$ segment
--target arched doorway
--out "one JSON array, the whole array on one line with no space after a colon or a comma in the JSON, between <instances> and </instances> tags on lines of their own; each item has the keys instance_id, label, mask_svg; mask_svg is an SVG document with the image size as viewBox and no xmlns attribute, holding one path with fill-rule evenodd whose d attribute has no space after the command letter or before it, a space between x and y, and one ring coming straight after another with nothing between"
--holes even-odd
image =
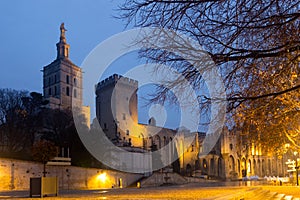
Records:
<instances>
[{"instance_id":1,"label":"arched doorway","mask_svg":"<svg viewBox=\"0 0 300 200\"><path fill-rule=\"evenodd\" d=\"M195 163L195 170L200 170L200 160L196 160Z\"/></svg>"},{"instance_id":2,"label":"arched doorway","mask_svg":"<svg viewBox=\"0 0 300 200\"><path fill-rule=\"evenodd\" d=\"M241 170L240 160L238 158L237 162L238 164L237 168L238 166L238 173L237 171L238 175L239 176L240 176Z\"/></svg>"},{"instance_id":3,"label":"arched doorway","mask_svg":"<svg viewBox=\"0 0 300 200\"><path fill-rule=\"evenodd\" d=\"M251 164L251 160L249 158L247 166L247 174L251 175L252 171L251 166L252 168Z\"/></svg>"},{"instance_id":4,"label":"arched doorway","mask_svg":"<svg viewBox=\"0 0 300 200\"><path fill-rule=\"evenodd\" d=\"M157 145L157 149L161 149L161 139L159 135L156 135L155 138L154 144Z\"/></svg>"},{"instance_id":5,"label":"arched doorway","mask_svg":"<svg viewBox=\"0 0 300 200\"><path fill-rule=\"evenodd\" d=\"M262 159L262 176L265 176L266 175L265 170L265 161L266 160Z\"/></svg>"},{"instance_id":6,"label":"arched doorway","mask_svg":"<svg viewBox=\"0 0 300 200\"><path fill-rule=\"evenodd\" d=\"M215 162L214 158L211 158L210 161L210 175L213 175L214 177L215 173Z\"/></svg>"},{"instance_id":7,"label":"arched doorway","mask_svg":"<svg viewBox=\"0 0 300 200\"><path fill-rule=\"evenodd\" d=\"M218 177L222 177L223 175L223 171L222 168L223 170L222 165L222 159L220 158L218 158L218 168L217 175Z\"/></svg>"},{"instance_id":8,"label":"arched doorway","mask_svg":"<svg viewBox=\"0 0 300 200\"><path fill-rule=\"evenodd\" d=\"M257 164L255 158L253 161L253 175L257 175Z\"/></svg>"},{"instance_id":9,"label":"arched doorway","mask_svg":"<svg viewBox=\"0 0 300 200\"><path fill-rule=\"evenodd\" d=\"M258 160L258 165L257 163L258 167L256 168L258 168L257 175L260 176L261 176L261 163L259 159Z\"/></svg>"},{"instance_id":10,"label":"arched doorway","mask_svg":"<svg viewBox=\"0 0 300 200\"><path fill-rule=\"evenodd\" d=\"M192 168L190 164L187 164L186 167L186 175L188 176L192 176Z\"/></svg>"},{"instance_id":11,"label":"arched doorway","mask_svg":"<svg viewBox=\"0 0 300 200\"><path fill-rule=\"evenodd\" d=\"M246 163L246 159L244 157L242 160L241 167L242 177L246 177L247 175Z\"/></svg>"},{"instance_id":12,"label":"arched doorway","mask_svg":"<svg viewBox=\"0 0 300 200\"><path fill-rule=\"evenodd\" d=\"M208 165L206 159L203 159L202 169L203 173L203 174L207 175L207 171Z\"/></svg>"},{"instance_id":13,"label":"arched doorway","mask_svg":"<svg viewBox=\"0 0 300 200\"><path fill-rule=\"evenodd\" d=\"M170 148L169 149L170 153L169 151L170 159L171 160L174 162L177 158L176 155L177 157L177 151L175 156L174 148L176 151L176 146L175 141L173 144L172 139L174 138L170 137L169 140Z\"/></svg>"},{"instance_id":14,"label":"arched doorway","mask_svg":"<svg viewBox=\"0 0 300 200\"><path fill-rule=\"evenodd\" d=\"M272 158L271 165L272 163L271 167L271 171L269 172L273 175L278 175L278 163L279 163L277 159L276 158Z\"/></svg>"},{"instance_id":15,"label":"arched doorway","mask_svg":"<svg viewBox=\"0 0 300 200\"><path fill-rule=\"evenodd\" d=\"M233 156L231 155L230 154L229 161L229 170L233 172L235 171L235 161Z\"/></svg>"},{"instance_id":16,"label":"arched doorway","mask_svg":"<svg viewBox=\"0 0 300 200\"><path fill-rule=\"evenodd\" d=\"M271 175L271 162L269 158L268 160L268 166L267 175Z\"/></svg>"}]
</instances>

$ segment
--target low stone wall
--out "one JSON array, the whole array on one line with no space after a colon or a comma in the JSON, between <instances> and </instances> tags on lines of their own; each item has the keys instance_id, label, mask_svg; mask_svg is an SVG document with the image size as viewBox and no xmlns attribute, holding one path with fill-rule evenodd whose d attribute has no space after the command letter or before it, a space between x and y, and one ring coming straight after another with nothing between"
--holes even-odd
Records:
<instances>
[{"instance_id":1,"label":"low stone wall","mask_svg":"<svg viewBox=\"0 0 300 200\"><path fill-rule=\"evenodd\" d=\"M109 170L100 169L92 168L84 168L72 166L46 166L47 176L54 176L58 177L60 189L97 189L117 187L126 187L131 184L143 177L143 175L139 174L132 174ZM39 177L43 176L43 165L39 163L33 162L0 158L0 191L9 190L28 190L30 187L30 177Z\"/></svg>"}]
</instances>

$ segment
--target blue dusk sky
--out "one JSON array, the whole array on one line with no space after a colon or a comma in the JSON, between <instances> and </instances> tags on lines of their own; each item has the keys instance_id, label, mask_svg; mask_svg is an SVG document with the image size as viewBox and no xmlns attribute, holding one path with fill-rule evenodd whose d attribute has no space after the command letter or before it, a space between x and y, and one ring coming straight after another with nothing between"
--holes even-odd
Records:
<instances>
[{"instance_id":1,"label":"blue dusk sky","mask_svg":"<svg viewBox=\"0 0 300 200\"><path fill-rule=\"evenodd\" d=\"M125 30L125 21L113 17L119 15L118 6L124 1L110 0L74 0L70 1L54 0L46 0L42 1L38 0L0 0L0 22L1 26L0 37L1 72L0 75L0 88L12 88L12 89L33 91L42 93L42 71L43 67L51 63L56 57L56 44L59 39L59 27L62 22L65 23L67 43L70 44L70 58L73 63L80 66L91 51L99 44L110 37ZM104 78L114 73L121 74L141 63L137 58L135 52L119 59L113 63L111 69L107 71L104 75ZM147 92L154 88L151 86L142 86L139 92L139 121L146 124L152 111L149 111L149 106L145 107L143 101ZM167 118L164 127L177 128L181 117L177 117L180 112L176 112L177 109L167 108L163 114L163 118ZM92 118L95 116L94 105L91 105ZM168 117L164 115L173 116Z\"/></svg>"},{"instance_id":2,"label":"blue dusk sky","mask_svg":"<svg viewBox=\"0 0 300 200\"><path fill-rule=\"evenodd\" d=\"M119 1L101 1L97 0L73 1L49 0L44 1L36 0L2 0L0 3L0 22L1 26L0 37L1 42L0 51L2 67L0 78L0 84L2 88L27 89L25 90L42 92L42 74L41 69L46 65L52 62L56 57L56 44L59 39L59 27L62 22L65 22L67 42L71 45L70 52L70 58L76 65L80 66L84 59L92 49L102 41L115 34L124 30L124 23L112 17L119 13L113 9L116 9Z\"/></svg>"}]
</instances>

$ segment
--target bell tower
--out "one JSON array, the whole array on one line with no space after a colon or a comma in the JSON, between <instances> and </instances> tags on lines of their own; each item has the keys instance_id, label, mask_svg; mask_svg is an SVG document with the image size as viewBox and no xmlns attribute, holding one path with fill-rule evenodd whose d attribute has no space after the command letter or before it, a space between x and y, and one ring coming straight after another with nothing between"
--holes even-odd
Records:
<instances>
[{"instance_id":1,"label":"bell tower","mask_svg":"<svg viewBox=\"0 0 300 200\"><path fill-rule=\"evenodd\" d=\"M60 36L59 41L56 45L57 49L57 56L55 60L51 63L43 68L43 94L45 99L49 100L49 104L50 108L67 109L72 107L72 105L78 107L82 107L82 72L81 68L72 63L69 57L69 52L70 46L66 40L66 30L63 22L60 27Z\"/></svg>"},{"instance_id":2,"label":"bell tower","mask_svg":"<svg viewBox=\"0 0 300 200\"><path fill-rule=\"evenodd\" d=\"M60 27L60 41L56 44L57 48L57 59L66 58L70 57L69 56L69 51L70 45L66 43L66 41L65 32L67 31L64 26L64 23L62 23Z\"/></svg>"}]
</instances>

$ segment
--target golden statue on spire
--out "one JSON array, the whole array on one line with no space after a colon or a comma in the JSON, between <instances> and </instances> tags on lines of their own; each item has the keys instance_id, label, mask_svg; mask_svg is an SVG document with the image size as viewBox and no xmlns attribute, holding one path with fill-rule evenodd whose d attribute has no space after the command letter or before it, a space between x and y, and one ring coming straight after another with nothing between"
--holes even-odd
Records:
<instances>
[{"instance_id":1,"label":"golden statue on spire","mask_svg":"<svg viewBox=\"0 0 300 200\"><path fill-rule=\"evenodd\" d=\"M65 31L67 31L64 26L64 23L61 23L60 30L60 41L66 42L65 33Z\"/></svg>"}]
</instances>

